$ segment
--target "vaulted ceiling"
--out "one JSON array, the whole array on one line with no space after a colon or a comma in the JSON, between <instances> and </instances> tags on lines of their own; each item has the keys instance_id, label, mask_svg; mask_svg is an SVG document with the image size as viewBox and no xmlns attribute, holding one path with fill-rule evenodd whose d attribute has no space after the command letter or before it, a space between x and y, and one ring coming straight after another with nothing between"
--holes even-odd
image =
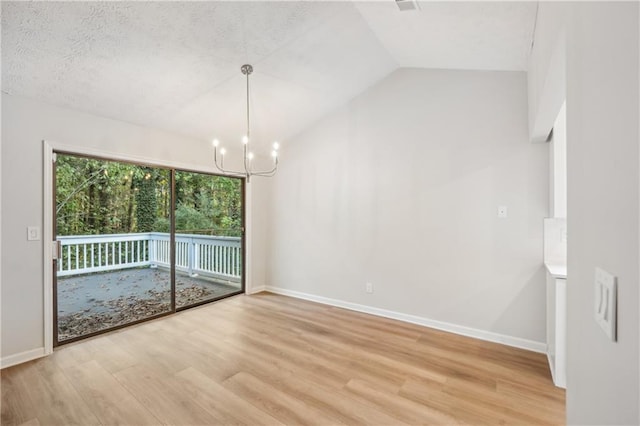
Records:
<instances>
[{"instance_id":1,"label":"vaulted ceiling","mask_svg":"<svg viewBox=\"0 0 640 426\"><path fill-rule=\"evenodd\" d=\"M420 2L420 11L400 12L393 0L373 2L260 1L256 2L2 2L2 91L108 117L206 139L216 136L231 143L245 133L245 81L239 66L250 62L256 70L251 77L252 127L253 138L268 141L290 137L335 107L357 95L399 67L492 70L525 70L535 20L536 2Z\"/></svg>"}]
</instances>

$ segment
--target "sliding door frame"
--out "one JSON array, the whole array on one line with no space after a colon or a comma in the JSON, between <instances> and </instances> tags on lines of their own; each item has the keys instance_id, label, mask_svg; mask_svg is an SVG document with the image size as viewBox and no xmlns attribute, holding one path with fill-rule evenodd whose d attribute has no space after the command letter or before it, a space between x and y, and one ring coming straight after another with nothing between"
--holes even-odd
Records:
<instances>
[{"instance_id":1,"label":"sliding door frame","mask_svg":"<svg viewBox=\"0 0 640 426\"><path fill-rule=\"evenodd\" d=\"M247 232L247 219L251 219L247 201L250 196L250 190L244 177L228 176L217 173L214 168L204 169L194 165L124 154L116 152L106 151L72 145L67 145L48 140L43 140L43 176L44 180L43 193L43 264L44 268L43 291L43 314L44 355L50 355L57 344L57 337L54 329L57 325L57 312L53 309L55 301L54 286L54 253L56 248L53 242L55 237L54 214L54 206L55 174L54 162L55 154L65 154L111 161L119 161L137 165L169 169L171 176L171 203L172 215L175 215L175 172L178 170L223 177L233 177L241 180L242 214L242 234L241 239L243 260L242 267L241 292L230 295L247 294L251 282L247 274L250 269L250 236ZM186 308L176 309L175 300L175 266L171 267L172 298L170 311L105 330L92 333L76 338L65 340L64 344L139 323L173 314L198 305L193 305ZM175 219L171 219L171 263L175 265ZM207 301L201 304L213 302Z\"/></svg>"},{"instance_id":2,"label":"sliding door frame","mask_svg":"<svg viewBox=\"0 0 640 426\"><path fill-rule=\"evenodd\" d=\"M52 184L49 189L52 193L52 214L49 219L53 230L52 241L53 237L57 237L57 218L55 214L55 199L54 195L57 191L56 170L57 155L65 155L88 160L97 160L124 163L141 167L152 167L169 172L170 184L169 183L171 216L170 225L170 297L170 303L168 311L132 321L67 339L62 342L58 341L58 310L57 299L58 295L57 278L57 268L54 268L52 276L52 301L55 308L53 311L53 347L56 347L127 327L144 322L170 315L176 312L175 297L175 199L174 193L175 187L175 169L165 166L160 166L144 163L125 160L102 156L96 156L60 150L57 149L53 151L52 160Z\"/></svg>"},{"instance_id":3,"label":"sliding door frame","mask_svg":"<svg viewBox=\"0 0 640 426\"><path fill-rule=\"evenodd\" d=\"M246 260L247 250L245 238L246 222L246 179L235 176L227 176L219 174L199 171L191 169L177 168L172 168L172 194L174 194L176 181L175 176L176 172L200 173L216 177L222 177L240 179L241 185L240 193L242 206L241 213L241 253L242 257L241 272L241 287L239 291L221 297L213 300L204 300L185 306L178 307L175 303L175 287L176 283L175 276L175 268L172 268L172 279L173 285L172 296L175 304L173 304L175 312L179 312L229 297L235 296L239 294L246 294ZM172 197L172 206L174 217L172 221L172 264L175 264L175 241L174 241L176 231L175 226L175 213L177 197Z\"/></svg>"}]
</instances>

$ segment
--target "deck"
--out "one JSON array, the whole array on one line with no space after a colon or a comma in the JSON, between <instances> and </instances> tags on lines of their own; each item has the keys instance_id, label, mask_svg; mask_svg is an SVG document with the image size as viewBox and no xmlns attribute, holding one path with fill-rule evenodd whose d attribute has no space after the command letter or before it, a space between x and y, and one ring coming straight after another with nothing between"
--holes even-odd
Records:
<instances>
[{"instance_id":1,"label":"deck","mask_svg":"<svg viewBox=\"0 0 640 426\"><path fill-rule=\"evenodd\" d=\"M164 268L141 267L78 275L57 277L58 328L58 340L62 341L132 322L170 311L170 271ZM179 270L176 274L176 309L223 297L241 290L240 283L209 277L192 276Z\"/></svg>"}]
</instances>

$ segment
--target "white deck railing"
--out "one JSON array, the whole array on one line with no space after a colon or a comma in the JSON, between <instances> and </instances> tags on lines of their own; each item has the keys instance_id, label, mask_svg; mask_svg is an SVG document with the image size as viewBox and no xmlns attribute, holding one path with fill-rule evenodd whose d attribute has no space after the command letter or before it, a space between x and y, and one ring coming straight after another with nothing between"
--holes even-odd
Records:
<instances>
[{"instance_id":1,"label":"white deck railing","mask_svg":"<svg viewBox=\"0 0 640 426\"><path fill-rule=\"evenodd\" d=\"M143 266L158 267L170 267L170 237L168 233L146 233L70 236L57 236L57 240L61 242L61 258L58 262L57 276L67 276L88 273L124 269ZM194 276L198 274L239 282L242 270L241 242L239 237L206 236L189 234L176 234L176 269Z\"/></svg>"}]
</instances>

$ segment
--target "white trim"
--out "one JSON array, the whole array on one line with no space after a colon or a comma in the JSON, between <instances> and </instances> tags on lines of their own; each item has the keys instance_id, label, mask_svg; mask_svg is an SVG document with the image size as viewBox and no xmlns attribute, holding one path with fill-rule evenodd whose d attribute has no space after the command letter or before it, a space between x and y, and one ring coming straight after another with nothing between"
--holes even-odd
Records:
<instances>
[{"instance_id":1,"label":"white trim","mask_svg":"<svg viewBox=\"0 0 640 426\"><path fill-rule=\"evenodd\" d=\"M558 387L557 382L556 384L555 369L554 362L549 353L547 351L547 355L548 365L549 365L552 378L552 380L555 386Z\"/></svg>"},{"instance_id":2,"label":"white trim","mask_svg":"<svg viewBox=\"0 0 640 426\"><path fill-rule=\"evenodd\" d=\"M245 178L244 209L245 209L244 220L244 252L243 256L244 268L244 288L245 294L252 294L252 289L253 281L251 272L253 256L252 255L252 240L250 237L252 233L252 194L251 187Z\"/></svg>"},{"instance_id":3,"label":"white trim","mask_svg":"<svg viewBox=\"0 0 640 426\"><path fill-rule=\"evenodd\" d=\"M57 142L48 140L43 140L45 144L50 146L52 150L72 154L78 154L93 157L103 158L118 161L124 161L153 166L198 172L208 173L222 176L226 176L213 167L203 167L200 165L176 162L171 160L161 160L157 158L140 156L127 154L120 152L90 148L82 146L61 144Z\"/></svg>"},{"instance_id":4,"label":"white trim","mask_svg":"<svg viewBox=\"0 0 640 426\"><path fill-rule=\"evenodd\" d=\"M44 347L42 347L7 356L0 359L0 367L2 369L43 357L47 355Z\"/></svg>"},{"instance_id":5,"label":"white trim","mask_svg":"<svg viewBox=\"0 0 640 426\"><path fill-rule=\"evenodd\" d=\"M251 290L246 292L248 294L256 294L261 292L268 291L267 288L267 286L263 285L259 286L256 286L251 288ZM274 292L275 294L275 291Z\"/></svg>"},{"instance_id":6,"label":"white trim","mask_svg":"<svg viewBox=\"0 0 640 426\"><path fill-rule=\"evenodd\" d=\"M265 291L324 304L383 317L420 325L478 339L502 344L528 350L539 353L547 353L547 345L544 343L483 330L458 325L422 317L363 305L286 289L272 286L265 286Z\"/></svg>"},{"instance_id":7,"label":"white trim","mask_svg":"<svg viewBox=\"0 0 640 426\"><path fill-rule=\"evenodd\" d=\"M1 197L2 180L1 176L3 176L0 169L0 238L2 234L2 195ZM1 237L0 240L0 289L2 289L2 263L1 259L3 259L2 255L1 244ZM0 136L0 165L2 164L2 137ZM2 310L1 305L2 307L2 303L1 290L0 292L0 313L1 314ZM0 117L2 117L1 111L3 102L0 99ZM2 121L0 118L0 135L2 134ZM2 344L0 338L0 355L2 352ZM0 46L1 44L1 33L0 35ZM0 316L0 323L2 320Z\"/></svg>"},{"instance_id":8,"label":"white trim","mask_svg":"<svg viewBox=\"0 0 640 426\"><path fill-rule=\"evenodd\" d=\"M550 353L547 352L547 356L548 364L549 365L552 378L552 380L554 383L555 385L556 381L555 376L555 371L554 362L552 358L551 357Z\"/></svg>"},{"instance_id":9,"label":"white trim","mask_svg":"<svg viewBox=\"0 0 640 426\"><path fill-rule=\"evenodd\" d=\"M44 177L43 196L43 272L43 287L44 293L43 297L44 337L44 356L53 353L53 329L54 325L53 314L53 268L52 241L54 240L53 229L53 182L52 178L53 168L52 164L54 146L46 140L43 143L43 173Z\"/></svg>"}]
</instances>

